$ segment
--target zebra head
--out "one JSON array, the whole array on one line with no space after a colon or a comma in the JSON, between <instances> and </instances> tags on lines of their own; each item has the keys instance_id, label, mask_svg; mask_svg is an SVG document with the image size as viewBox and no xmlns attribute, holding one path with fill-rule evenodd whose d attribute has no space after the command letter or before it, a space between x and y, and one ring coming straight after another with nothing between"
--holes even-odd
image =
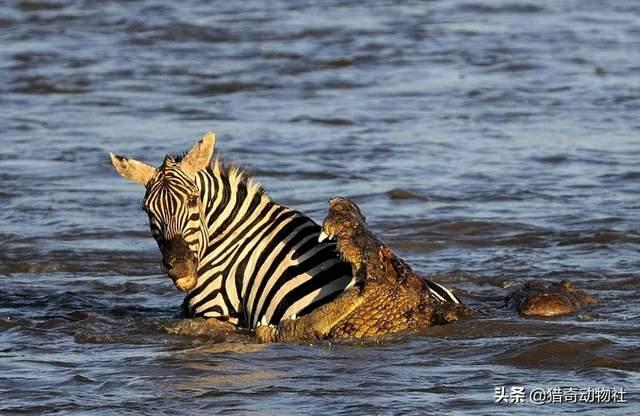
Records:
<instances>
[{"instance_id":1,"label":"zebra head","mask_svg":"<svg viewBox=\"0 0 640 416\"><path fill-rule=\"evenodd\" d=\"M201 187L198 183L198 173L209 165L215 145L215 135L210 131L182 157L174 158L166 156L161 166L157 169L142 162L111 154L111 160L114 167L123 177L146 186L146 193L143 200L143 208L148 214L152 234L158 245L163 257L161 267L171 278L178 289L187 293L196 286L198 274L198 264L208 244L208 235L203 203L201 199Z\"/></svg>"}]
</instances>

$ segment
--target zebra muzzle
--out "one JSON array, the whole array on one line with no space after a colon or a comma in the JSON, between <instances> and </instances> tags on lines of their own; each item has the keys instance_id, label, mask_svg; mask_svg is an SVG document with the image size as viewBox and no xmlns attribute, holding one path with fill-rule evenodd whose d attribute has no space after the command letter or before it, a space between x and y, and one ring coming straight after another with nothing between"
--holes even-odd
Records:
<instances>
[{"instance_id":1,"label":"zebra muzzle","mask_svg":"<svg viewBox=\"0 0 640 416\"><path fill-rule=\"evenodd\" d=\"M195 276L187 276L173 281L175 285L180 291L187 292L191 290L196 286L197 280L197 276L193 275Z\"/></svg>"},{"instance_id":2,"label":"zebra muzzle","mask_svg":"<svg viewBox=\"0 0 640 416\"><path fill-rule=\"evenodd\" d=\"M163 270L173 281L175 286L180 290L186 292L194 288L197 282L197 276L195 262L189 261L174 263L170 269L163 260Z\"/></svg>"},{"instance_id":3,"label":"zebra muzzle","mask_svg":"<svg viewBox=\"0 0 640 416\"><path fill-rule=\"evenodd\" d=\"M195 287L197 282L197 260L196 256L189 248L184 240L176 238L167 242L163 251L162 270L167 273L169 277L173 280L175 286L180 290L185 292L189 291Z\"/></svg>"}]
</instances>

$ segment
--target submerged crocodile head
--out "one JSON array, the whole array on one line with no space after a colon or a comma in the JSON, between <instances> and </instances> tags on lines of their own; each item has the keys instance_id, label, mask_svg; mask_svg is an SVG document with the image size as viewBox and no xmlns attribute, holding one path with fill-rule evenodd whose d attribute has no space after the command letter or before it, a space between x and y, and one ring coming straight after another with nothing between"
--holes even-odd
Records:
<instances>
[{"instance_id":1,"label":"submerged crocodile head","mask_svg":"<svg viewBox=\"0 0 640 416\"><path fill-rule=\"evenodd\" d=\"M542 316L547 317L564 315L573 313L580 308L595 301L590 295L583 291L575 289L571 283L565 280L559 283L553 283L545 284L541 282L528 282L521 288L511 293L505 300L506 305L511 308L518 311L521 315L528 316Z\"/></svg>"}]
</instances>

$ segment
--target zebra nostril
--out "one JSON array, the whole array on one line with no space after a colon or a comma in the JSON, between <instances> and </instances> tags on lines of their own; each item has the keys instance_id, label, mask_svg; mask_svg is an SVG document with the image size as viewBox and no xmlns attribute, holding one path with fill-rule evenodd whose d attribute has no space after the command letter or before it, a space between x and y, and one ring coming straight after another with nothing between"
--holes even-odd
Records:
<instances>
[{"instance_id":1,"label":"zebra nostril","mask_svg":"<svg viewBox=\"0 0 640 416\"><path fill-rule=\"evenodd\" d=\"M167 253L163 256L162 261L162 265L163 271L169 273L170 275L177 274L181 274L183 271L183 269L188 269L192 267L198 263L197 254L192 252L174 252L172 253Z\"/></svg>"},{"instance_id":2,"label":"zebra nostril","mask_svg":"<svg viewBox=\"0 0 640 416\"><path fill-rule=\"evenodd\" d=\"M163 248L163 259L167 266L174 267L179 263L190 261L194 254L182 237L179 236L170 240L166 242Z\"/></svg>"},{"instance_id":3,"label":"zebra nostril","mask_svg":"<svg viewBox=\"0 0 640 416\"><path fill-rule=\"evenodd\" d=\"M162 264L164 271L168 271L171 270L172 266L172 264L163 259Z\"/></svg>"},{"instance_id":4,"label":"zebra nostril","mask_svg":"<svg viewBox=\"0 0 640 416\"><path fill-rule=\"evenodd\" d=\"M165 267L169 270L170 270L173 268L177 261L178 260L176 256L171 255L164 258L163 259L163 263Z\"/></svg>"}]
</instances>

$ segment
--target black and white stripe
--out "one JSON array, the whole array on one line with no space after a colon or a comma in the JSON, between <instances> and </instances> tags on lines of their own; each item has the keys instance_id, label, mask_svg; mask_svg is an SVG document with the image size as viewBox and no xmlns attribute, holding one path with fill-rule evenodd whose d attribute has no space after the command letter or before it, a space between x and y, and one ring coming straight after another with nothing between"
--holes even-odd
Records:
<instances>
[{"instance_id":1,"label":"black and white stripe","mask_svg":"<svg viewBox=\"0 0 640 416\"><path fill-rule=\"evenodd\" d=\"M148 214L152 235L157 242L162 252L164 243L177 236L182 236L194 252L199 253L201 257L206 250L208 241L208 230L202 220L201 212L198 207L200 190L186 174L180 170L176 162L168 156L162 166L148 186L144 200L143 207Z\"/></svg>"},{"instance_id":2,"label":"black and white stripe","mask_svg":"<svg viewBox=\"0 0 640 416\"><path fill-rule=\"evenodd\" d=\"M452 302L456 304L460 304L461 302L453 292L447 288L439 284L429 280L424 278L424 280L432 296L437 299L444 302Z\"/></svg>"},{"instance_id":3,"label":"black and white stripe","mask_svg":"<svg viewBox=\"0 0 640 416\"><path fill-rule=\"evenodd\" d=\"M180 170L180 158L167 157L148 184L143 206L149 215L151 230L162 251L164 242L181 235L192 251L198 254L198 274L196 286L187 294L183 306L188 316L200 316L222 319L242 327L253 328L260 322L277 324L281 319L304 315L321 305L332 300L354 283L350 266L338 259L334 241L319 242L320 226L299 212L275 203L265 193L260 186L235 167L226 167L218 160L195 174L195 181ZM442 301L461 302L450 290L434 282L426 281L433 296Z\"/></svg>"},{"instance_id":4,"label":"black and white stripe","mask_svg":"<svg viewBox=\"0 0 640 416\"><path fill-rule=\"evenodd\" d=\"M152 231L162 249L162 241L182 227L183 236L191 248L199 254L197 286L186 295L184 306L188 315L220 318L241 326L253 328L260 322L277 323L284 317L300 316L335 298L352 283L351 268L337 258L334 242L317 243L320 227L309 218L298 212L273 202L260 187L237 168L228 168L216 160L208 169L198 172L194 181L180 174L179 160L166 159L157 176L148 187L144 205L150 215ZM200 212L190 211L186 203L194 192L198 192Z\"/></svg>"}]
</instances>

